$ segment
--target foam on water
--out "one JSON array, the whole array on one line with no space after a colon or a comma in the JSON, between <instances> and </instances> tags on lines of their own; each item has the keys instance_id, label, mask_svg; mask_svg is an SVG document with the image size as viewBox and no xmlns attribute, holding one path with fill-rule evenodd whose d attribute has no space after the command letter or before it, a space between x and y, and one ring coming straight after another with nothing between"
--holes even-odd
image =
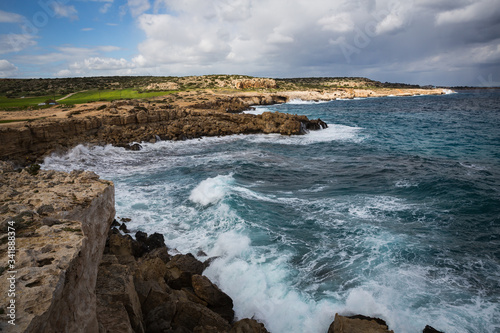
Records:
<instances>
[{"instance_id":1,"label":"foam on water","mask_svg":"<svg viewBox=\"0 0 500 333\"><path fill-rule=\"evenodd\" d=\"M254 109L253 110L249 110L243 111L243 113L250 114L259 115L264 113L265 112L274 112L274 111L265 106L253 106Z\"/></svg>"},{"instance_id":2,"label":"foam on water","mask_svg":"<svg viewBox=\"0 0 500 333\"><path fill-rule=\"evenodd\" d=\"M232 175L222 176L220 175L214 178L209 178L203 181L193 189L189 197L192 202L205 206L210 204L214 204L223 199L226 194L234 181Z\"/></svg>"},{"instance_id":3,"label":"foam on water","mask_svg":"<svg viewBox=\"0 0 500 333\"><path fill-rule=\"evenodd\" d=\"M319 104L328 103L331 101L319 100L307 100L297 99L293 99L289 101L285 104L298 105L312 105Z\"/></svg>"},{"instance_id":4,"label":"foam on water","mask_svg":"<svg viewBox=\"0 0 500 333\"><path fill-rule=\"evenodd\" d=\"M312 144L336 141L355 142L362 142L365 138L362 134L362 128L358 127L354 127L336 124L329 124L328 128L310 132L304 135L296 136L284 136L279 134L257 135L248 136L248 140L255 142L271 142L287 145L308 145Z\"/></svg>"}]
</instances>

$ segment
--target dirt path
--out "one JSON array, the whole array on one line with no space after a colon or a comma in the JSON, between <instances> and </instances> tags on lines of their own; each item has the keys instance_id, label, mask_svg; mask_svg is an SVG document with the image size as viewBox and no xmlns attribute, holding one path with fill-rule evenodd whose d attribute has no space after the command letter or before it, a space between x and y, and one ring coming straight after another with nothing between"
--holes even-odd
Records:
<instances>
[{"instance_id":1,"label":"dirt path","mask_svg":"<svg viewBox=\"0 0 500 333\"><path fill-rule=\"evenodd\" d=\"M74 92L67 95L61 98L56 100L56 101L60 101L68 98L75 94L86 91L87 90L83 90L83 91Z\"/></svg>"}]
</instances>

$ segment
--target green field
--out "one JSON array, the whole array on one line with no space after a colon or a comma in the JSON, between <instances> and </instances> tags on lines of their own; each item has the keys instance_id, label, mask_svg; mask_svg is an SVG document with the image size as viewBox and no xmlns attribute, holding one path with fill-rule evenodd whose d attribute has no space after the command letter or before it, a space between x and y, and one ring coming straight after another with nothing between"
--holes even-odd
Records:
<instances>
[{"instance_id":1,"label":"green field","mask_svg":"<svg viewBox=\"0 0 500 333\"><path fill-rule=\"evenodd\" d=\"M9 109L24 108L32 106L37 106L38 104L54 98L54 95L48 95L44 96L35 97L17 98L8 98L4 96L0 96L0 109ZM55 98L57 99L63 97L62 95L56 95Z\"/></svg>"},{"instance_id":2,"label":"green field","mask_svg":"<svg viewBox=\"0 0 500 333\"><path fill-rule=\"evenodd\" d=\"M148 98L166 95L177 92L178 91L154 91L141 93L133 89L124 89L120 90L92 90L76 93L68 98L57 102L61 104L71 105L97 101L107 101L125 99L139 99ZM55 95L46 95L46 96L19 98L8 98L4 96L0 96L0 109L7 110L12 110L21 109L29 107L37 107L39 103L42 103L49 99L53 99ZM55 100L60 99L66 95L56 95Z\"/></svg>"},{"instance_id":3,"label":"green field","mask_svg":"<svg viewBox=\"0 0 500 333\"><path fill-rule=\"evenodd\" d=\"M91 102L96 101L107 101L125 99L140 99L161 96L177 92L178 91L160 91L146 92L140 93L136 90L130 89L124 89L120 90L91 90L83 92L77 93L73 95L66 99L59 101L60 104L78 104Z\"/></svg>"}]
</instances>

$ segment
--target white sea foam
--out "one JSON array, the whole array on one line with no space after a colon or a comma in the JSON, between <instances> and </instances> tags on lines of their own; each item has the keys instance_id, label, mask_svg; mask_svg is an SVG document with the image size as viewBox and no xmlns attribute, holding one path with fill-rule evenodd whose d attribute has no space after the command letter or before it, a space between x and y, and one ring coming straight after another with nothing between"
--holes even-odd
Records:
<instances>
[{"instance_id":1,"label":"white sea foam","mask_svg":"<svg viewBox=\"0 0 500 333\"><path fill-rule=\"evenodd\" d=\"M265 112L274 112L274 110L272 110L265 106L253 106L254 109L253 110L249 110L243 111L243 113L250 114L259 115L264 113Z\"/></svg>"},{"instance_id":2,"label":"white sea foam","mask_svg":"<svg viewBox=\"0 0 500 333\"><path fill-rule=\"evenodd\" d=\"M205 206L210 204L214 204L223 199L229 190L230 190L231 184L234 180L232 175L220 175L213 178L209 178L204 180L193 189L189 197L192 202Z\"/></svg>"},{"instance_id":3,"label":"white sea foam","mask_svg":"<svg viewBox=\"0 0 500 333\"><path fill-rule=\"evenodd\" d=\"M247 139L254 142L272 142L287 145L307 145L324 142L341 141L360 142L364 140L364 138L361 134L363 128L334 124L329 124L327 129L312 131L304 135L289 136L285 136L278 134L266 134L246 136Z\"/></svg>"},{"instance_id":4,"label":"white sea foam","mask_svg":"<svg viewBox=\"0 0 500 333\"><path fill-rule=\"evenodd\" d=\"M329 100L307 100L297 99L293 99L289 101L288 100L287 104L296 105L309 105L318 104L322 104L330 102Z\"/></svg>"},{"instance_id":5,"label":"white sea foam","mask_svg":"<svg viewBox=\"0 0 500 333\"><path fill-rule=\"evenodd\" d=\"M329 302L315 302L307 299L289 285L289 271L287 267L287 253L280 253L275 260L270 262L264 257L256 252L256 248L252 247L248 237L233 232L229 232L220 236L209 254L218 257L204 272L211 280L219 284L223 290L233 298L236 318L254 317L265 323L269 331L277 333L294 332L321 332L326 331L333 318L335 311L339 306Z\"/></svg>"}]
</instances>

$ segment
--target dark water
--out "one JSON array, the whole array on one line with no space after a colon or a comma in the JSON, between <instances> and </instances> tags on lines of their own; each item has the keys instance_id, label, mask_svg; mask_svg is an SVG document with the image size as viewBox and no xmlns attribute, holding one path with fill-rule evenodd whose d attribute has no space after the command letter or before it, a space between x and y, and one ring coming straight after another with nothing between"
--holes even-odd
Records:
<instances>
[{"instance_id":1,"label":"dark water","mask_svg":"<svg viewBox=\"0 0 500 333\"><path fill-rule=\"evenodd\" d=\"M147 232L162 231L170 247L185 252L205 251L209 256L220 256L205 273L233 298L237 317L255 317L263 321L271 332L326 332L335 313L372 315L384 318L395 332L421 332L426 323L446 332L500 332L500 91L468 91L442 96L394 97L314 103L295 102L266 108L321 119L331 125L328 129L296 137L273 135L234 136L187 141L144 144L145 150L136 152L110 147L86 148L80 145L65 156L47 158L44 167L65 170L80 168L91 169L116 183L117 216L132 217L130 228Z\"/></svg>"}]
</instances>

